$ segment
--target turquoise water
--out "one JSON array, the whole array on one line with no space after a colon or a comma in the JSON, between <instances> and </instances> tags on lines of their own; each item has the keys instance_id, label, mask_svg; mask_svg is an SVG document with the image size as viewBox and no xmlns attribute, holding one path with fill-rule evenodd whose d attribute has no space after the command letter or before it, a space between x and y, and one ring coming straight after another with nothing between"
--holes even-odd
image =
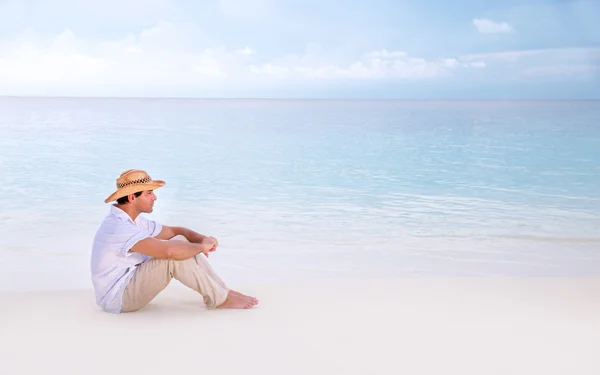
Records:
<instances>
[{"instance_id":1,"label":"turquoise water","mask_svg":"<svg viewBox=\"0 0 600 375\"><path fill-rule=\"evenodd\" d=\"M0 103L0 227L0 289L24 289L89 287L89 255L92 235L109 208L103 201L114 189L115 180L121 171L132 168L146 169L152 177L167 180L167 186L156 191L158 198L152 217L167 224L183 225L220 239L221 248L211 259L216 268L230 280L280 282L310 278L508 275L529 276L600 276L600 101L372 101L116 99L69 99L1 98Z\"/></svg>"}]
</instances>

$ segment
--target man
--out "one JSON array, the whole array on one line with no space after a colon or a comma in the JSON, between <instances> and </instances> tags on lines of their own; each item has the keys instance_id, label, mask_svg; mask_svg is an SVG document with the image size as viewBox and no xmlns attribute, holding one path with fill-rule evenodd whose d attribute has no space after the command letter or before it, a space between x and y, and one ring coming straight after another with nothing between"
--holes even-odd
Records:
<instances>
[{"instance_id":1,"label":"man","mask_svg":"<svg viewBox=\"0 0 600 375\"><path fill-rule=\"evenodd\" d=\"M141 213L152 213L155 200L157 199L153 191L165 185L165 181L153 180L144 170L129 170L122 173L116 181L117 190L106 199L105 203L117 201L111 206L108 214L97 230L93 243L91 261L92 282L95 290L97 304L109 313L134 312L145 306L161 292L170 282L173 277L202 295L206 306L210 308L251 308L259 302L256 298L244 295L228 288L225 284L215 273L206 258L218 248L217 238L202 235L186 228L163 225L140 216ZM178 235L185 237L186 241L169 240Z\"/></svg>"}]
</instances>

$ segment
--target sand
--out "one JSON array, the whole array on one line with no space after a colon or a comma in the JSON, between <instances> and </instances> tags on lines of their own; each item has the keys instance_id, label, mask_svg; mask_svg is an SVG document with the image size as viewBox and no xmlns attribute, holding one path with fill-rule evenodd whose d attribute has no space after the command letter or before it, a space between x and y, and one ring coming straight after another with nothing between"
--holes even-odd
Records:
<instances>
[{"instance_id":1,"label":"sand","mask_svg":"<svg viewBox=\"0 0 600 375\"><path fill-rule=\"evenodd\" d=\"M44 374L54 372L62 374L262 374L542 374L600 374L600 278L468 278L464 279L396 279L279 286L256 285L238 290L256 295L262 302L252 310L206 310L197 295L175 282L147 307L136 313L116 315L103 312L96 307L91 290L4 293L0 295L0 374Z\"/></svg>"}]
</instances>

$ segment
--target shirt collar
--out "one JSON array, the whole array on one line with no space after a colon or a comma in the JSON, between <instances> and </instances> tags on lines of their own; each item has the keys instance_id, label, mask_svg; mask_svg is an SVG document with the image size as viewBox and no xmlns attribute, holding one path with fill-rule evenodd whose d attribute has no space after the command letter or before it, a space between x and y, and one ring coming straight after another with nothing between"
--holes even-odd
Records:
<instances>
[{"instance_id":1,"label":"shirt collar","mask_svg":"<svg viewBox=\"0 0 600 375\"><path fill-rule=\"evenodd\" d=\"M132 219L126 212L119 208L114 205L111 205L110 209L110 213L122 219L130 222L135 224L135 223Z\"/></svg>"}]
</instances>

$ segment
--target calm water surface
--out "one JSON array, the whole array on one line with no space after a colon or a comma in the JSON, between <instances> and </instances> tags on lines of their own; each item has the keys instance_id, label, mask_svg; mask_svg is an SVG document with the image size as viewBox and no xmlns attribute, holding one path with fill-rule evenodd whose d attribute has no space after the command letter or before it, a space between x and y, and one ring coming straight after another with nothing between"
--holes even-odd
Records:
<instances>
[{"instance_id":1,"label":"calm water surface","mask_svg":"<svg viewBox=\"0 0 600 375\"><path fill-rule=\"evenodd\" d=\"M115 180L121 171L132 168L147 169L153 178L167 180L167 185L156 192L159 199L151 217L167 224L187 226L220 239L221 247L210 260L225 277L236 282L282 282L321 278L506 275L533 276L600 276L600 101L361 101L122 99L70 99L0 98L0 290L90 287L89 258L92 236L109 207L102 201L115 189Z\"/></svg>"}]
</instances>

